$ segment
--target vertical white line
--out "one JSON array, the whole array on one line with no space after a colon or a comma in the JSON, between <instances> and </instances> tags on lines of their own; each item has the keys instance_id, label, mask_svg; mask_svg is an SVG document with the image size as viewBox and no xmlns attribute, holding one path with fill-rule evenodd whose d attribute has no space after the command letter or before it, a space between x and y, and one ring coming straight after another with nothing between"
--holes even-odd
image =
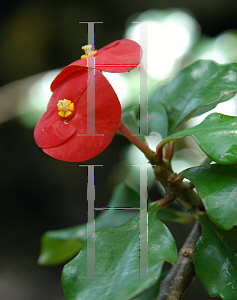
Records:
<instances>
[{"instance_id":1,"label":"vertical white line","mask_svg":"<svg viewBox=\"0 0 237 300\"><path fill-rule=\"evenodd\" d=\"M142 279L148 279L146 278L158 279L155 277L148 277L148 223L148 168L149 164L143 164L141 165L132 165L135 166L139 166L140 170L140 234L139 238L140 244L140 272L139 277L133 277L131 278Z\"/></svg>"},{"instance_id":2,"label":"vertical white line","mask_svg":"<svg viewBox=\"0 0 237 300\"><path fill-rule=\"evenodd\" d=\"M88 213L87 234L87 277L95 277L95 238L94 221L95 217L94 216L94 209L95 195L94 174L94 165L88 165L87 186L87 193L88 209ZM88 238L91 236L93 238Z\"/></svg>"},{"instance_id":3,"label":"vertical white line","mask_svg":"<svg viewBox=\"0 0 237 300\"><path fill-rule=\"evenodd\" d=\"M88 74L87 81L87 133L85 134L80 134L78 135L87 136L103 136L103 134L96 134L95 131L95 59L94 54L93 56L89 56L87 59ZM104 23L102 22L78 22L81 23L86 23L87 25L87 44L93 45L92 46L91 50L94 51L95 49L95 23Z\"/></svg>"},{"instance_id":4,"label":"vertical white line","mask_svg":"<svg viewBox=\"0 0 237 300\"><path fill-rule=\"evenodd\" d=\"M96 135L95 134L95 68L95 57L93 56L89 56L87 60L88 71L87 90L87 135L92 136ZM92 45L92 51L96 50L95 49L94 36L94 22L88 22L87 27L88 25L88 34L87 38L88 40L88 44Z\"/></svg>"},{"instance_id":5,"label":"vertical white line","mask_svg":"<svg viewBox=\"0 0 237 300\"><path fill-rule=\"evenodd\" d=\"M98 277L95 277L95 218L94 214L95 210L94 208L95 196L95 180L94 167L97 166L104 166L102 165L78 165L81 166L86 166L88 167L87 178L87 193L88 209L87 236L87 277L78 277L81 279L93 279Z\"/></svg>"},{"instance_id":6,"label":"vertical white line","mask_svg":"<svg viewBox=\"0 0 237 300\"><path fill-rule=\"evenodd\" d=\"M147 189L148 191L147 182L147 169L148 165L140 165L140 277L143 278L147 278L148 276L147 261L147 246L148 248L147 242L148 230L147 223L148 221L147 216L148 218L147 211L147 202L148 194Z\"/></svg>"},{"instance_id":7,"label":"vertical white line","mask_svg":"<svg viewBox=\"0 0 237 300\"><path fill-rule=\"evenodd\" d=\"M147 51L148 43L148 23L143 21L140 25L140 44L142 48L143 52L142 61L143 66L142 68L140 64L140 117L140 132L138 132L142 135L148 135L148 87L147 78L148 58L147 60L148 55ZM141 119L145 118L146 116L146 123L142 122L141 123Z\"/></svg>"},{"instance_id":8,"label":"vertical white line","mask_svg":"<svg viewBox=\"0 0 237 300\"><path fill-rule=\"evenodd\" d=\"M131 23L139 23L140 25L140 45L142 49L141 51L141 55L139 55L143 58L141 60L139 70L140 68L140 74L139 76L140 82L139 107L139 134L135 134L133 135L140 136L148 135L152 136L156 136L156 134L149 134L148 127L148 77L147 73L148 65L148 26L149 22L145 21L137 21ZM145 118L146 122L143 121Z\"/></svg>"}]
</instances>

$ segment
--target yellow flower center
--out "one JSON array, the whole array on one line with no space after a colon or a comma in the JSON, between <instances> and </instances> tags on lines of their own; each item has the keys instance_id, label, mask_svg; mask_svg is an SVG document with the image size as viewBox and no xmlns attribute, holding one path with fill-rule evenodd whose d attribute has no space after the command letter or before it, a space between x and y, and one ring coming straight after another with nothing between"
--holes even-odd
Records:
<instances>
[{"instance_id":1,"label":"yellow flower center","mask_svg":"<svg viewBox=\"0 0 237 300\"><path fill-rule=\"evenodd\" d=\"M63 100L59 100L57 104L59 112L58 111L59 116L66 118L71 115L72 115L74 111L75 113L75 108L74 103L73 103L69 100L65 99Z\"/></svg>"},{"instance_id":2,"label":"yellow flower center","mask_svg":"<svg viewBox=\"0 0 237 300\"><path fill-rule=\"evenodd\" d=\"M85 52L85 54L81 56L81 59L83 59L87 58L91 56L96 56L97 52L97 50L93 51L92 50L92 45L89 44L89 45L82 46L82 50L86 51Z\"/></svg>"}]
</instances>

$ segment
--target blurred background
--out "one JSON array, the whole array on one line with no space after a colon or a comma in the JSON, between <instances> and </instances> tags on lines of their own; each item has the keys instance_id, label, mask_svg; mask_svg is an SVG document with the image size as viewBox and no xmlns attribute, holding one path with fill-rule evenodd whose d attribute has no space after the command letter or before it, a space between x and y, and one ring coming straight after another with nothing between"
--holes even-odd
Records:
<instances>
[{"instance_id":1,"label":"blurred background","mask_svg":"<svg viewBox=\"0 0 237 300\"><path fill-rule=\"evenodd\" d=\"M237 0L194 0L124 1L95 0L87 1L13 1L1 0L0 7L0 87L0 160L1 178L0 182L1 196L0 225L0 300L64 300L60 279L63 266L51 267L42 267L37 264L42 234L46 231L76 225L87 221L87 203L86 199L87 177L87 170L78 166L78 163L69 163L56 160L46 155L36 145L33 138L33 132L35 124L44 111L50 96L49 84L61 69L82 55L81 46L87 43L87 24L78 24L79 21L99 21L104 23L95 25L95 44L97 50L117 39L128 38L139 41L139 31L134 21L149 21L148 46L148 55L157 58L152 64L148 59L148 88L151 93L160 83L165 82L182 68L199 58L213 59L220 63L237 62ZM96 206L106 206L109 200L114 186L124 179L124 156L128 166L135 162L128 159L134 156L128 142L122 136L116 136L109 147L96 157L85 163L104 165L95 171L96 199ZM124 108L138 102L139 88L139 70L135 70L128 74L118 75L105 74L117 92ZM186 294L184 299L211 299L196 279L194 285ZM173 230L179 248L184 241L183 232L188 233L188 229L177 224ZM228 106L229 114L237 114L233 100L229 105L225 103L221 110ZM200 153L194 153L190 164L195 164L202 158ZM187 167L182 160L177 159L177 170Z\"/></svg>"}]
</instances>

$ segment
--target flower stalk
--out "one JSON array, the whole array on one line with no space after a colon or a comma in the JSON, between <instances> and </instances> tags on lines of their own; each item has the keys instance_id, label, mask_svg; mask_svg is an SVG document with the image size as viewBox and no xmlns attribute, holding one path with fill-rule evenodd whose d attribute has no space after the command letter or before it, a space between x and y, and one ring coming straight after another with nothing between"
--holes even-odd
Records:
<instances>
[{"instance_id":1,"label":"flower stalk","mask_svg":"<svg viewBox=\"0 0 237 300\"><path fill-rule=\"evenodd\" d=\"M122 121L121 121L119 125L118 130L119 131L132 143L141 151L144 153L144 154L148 159L151 163L151 161L155 154L149 147L145 144L135 135L124 125Z\"/></svg>"}]
</instances>

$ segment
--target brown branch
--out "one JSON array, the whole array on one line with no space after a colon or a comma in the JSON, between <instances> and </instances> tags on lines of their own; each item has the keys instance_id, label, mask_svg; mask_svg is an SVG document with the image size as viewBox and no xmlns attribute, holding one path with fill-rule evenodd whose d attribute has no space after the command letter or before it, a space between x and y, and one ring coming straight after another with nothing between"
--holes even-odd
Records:
<instances>
[{"instance_id":1,"label":"brown branch","mask_svg":"<svg viewBox=\"0 0 237 300\"><path fill-rule=\"evenodd\" d=\"M196 275L193 262L193 253L197 242L202 232L200 224L197 220L192 230L180 251L179 250L178 262L171 269L169 273L162 283L160 289L157 300L177 300L181 299L188 288L193 281Z\"/></svg>"},{"instance_id":2,"label":"brown branch","mask_svg":"<svg viewBox=\"0 0 237 300\"><path fill-rule=\"evenodd\" d=\"M155 175L156 180L159 181L166 191L166 194L170 196L175 196L176 200L178 201L190 211L195 211L202 208L203 204L200 197L197 192L193 189L194 187L193 185L187 182L183 182L183 177L174 173L170 162L164 159L160 163L153 167Z\"/></svg>"},{"instance_id":3,"label":"brown branch","mask_svg":"<svg viewBox=\"0 0 237 300\"><path fill-rule=\"evenodd\" d=\"M155 201L152 203L159 203L159 210L166 207L167 206L168 206L172 203L174 202L175 198L175 197L171 195L167 195L161 199Z\"/></svg>"},{"instance_id":4,"label":"brown branch","mask_svg":"<svg viewBox=\"0 0 237 300\"><path fill-rule=\"evenodd\" d=\"M174 153L174 143L173 141L171 142L170 143L165 145L166 152L165 153L165 159L168 159L166 160L171 161L173 157Z\"/></svg>"}]
</instances>

